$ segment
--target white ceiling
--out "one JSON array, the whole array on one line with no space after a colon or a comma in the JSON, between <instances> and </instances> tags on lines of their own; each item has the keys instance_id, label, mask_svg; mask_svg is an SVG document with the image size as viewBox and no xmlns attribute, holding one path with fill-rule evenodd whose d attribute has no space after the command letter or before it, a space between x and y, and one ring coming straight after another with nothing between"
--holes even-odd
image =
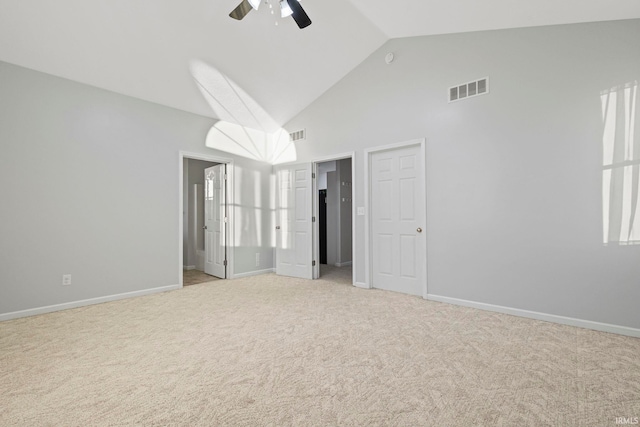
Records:
<instances>
[{"instance_id":1,"label":"white ceiling","mask_svg":"<svg viewBox=\"0 0 640 427\"><path fill-rule=\"evenodd\" d=\"M390 38L528 26L621 19L640 18L640 0L540 0L524 2L508 0L409 1L405 0L303 0L302 4L314 23L301 31L290 18L283 19L271 14L267 3L240 22L229 18L228 14L241 0L27 0L0 0L0 60L175 108L271 131L287 122Z\"/></svg>"}]
</instances>

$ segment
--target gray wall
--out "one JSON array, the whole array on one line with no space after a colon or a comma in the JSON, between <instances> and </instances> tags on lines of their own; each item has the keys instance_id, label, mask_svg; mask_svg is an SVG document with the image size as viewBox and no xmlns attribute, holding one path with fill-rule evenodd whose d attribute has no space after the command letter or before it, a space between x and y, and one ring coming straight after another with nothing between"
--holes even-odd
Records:
<instances>
[{"instance_id":1,"label":"gray wall","mask_svg":"<svg viewBox=\"0 0 640 427\"><path fill-rule=\"evenodd\" d=\"M431 294L638 328L640 327L637 304L640 299L640 245L603 245L603 122L600 95L613 87L640 82L640 20L493 31L391 40L287 125L289 129L307 128L308 140L296 145L299 162L356 150L356 205L364 206L363 149L422 137L426 138L427 192L428 290ZM490 94L454 103L447 103L448 87L487 76L490 80ZM364 217L357 216L356 281L364 283ZM383 59L387 52L395 52L396 60L388 66Z\"/></svg>"},{"instance_id":2,"label":"gray wall","mask_svg":"<svg viewBox=\"0 0 640 427\"><path fill-rule=\"evenodd\" d=\"M327 263L330 265L341 265L352 261L352 205L351 182L352 178L351 171L351 159L334 160L335 170L326 172L327 206Z\"/></svg>"},{"instance_id":3,"label":"gray wall","mask_svg":"<svg viewBox=\"0 0 640 427\"><path fill-rule=\"evenodd\" d=\"M205 137L214 120L146 102L0 62L0 314L81 300L179 284L178 220L179 150L230 158L229 154L205 148ZM236 226L243 234L236 234L235 273L256 271L255 264L241 259L246 252L264 254L261 269L272 268L271 217L268 194L255 186L255 182L270 180L272 166L235 157ZM61 275L72 274L72 286L61 287Z\"/></svg>"},{"instance_id":4,"label":"gray wall","mask_svg":"<svg viewBox=\"0 0 640 427\"><path fill-rule=\"evenodd\" d=\"M339 211L340 215L339 219L340 227L339 235L340 243L339 259L338 262L342 264L347 263L352 261L352 169L351 164L352 160L350 158L337 161L339 173Z\"/></svg>"},{"instance_id":5,"label":"gray wall","mask_svg":"<svg viewBox=\"0 0 640 427\"><path fill-rule=\"evenodd\" d=\"M339 262L340 250L340 211L339 174L339 170L337 169L326 173L327 181L327 193L326 202L327 206L326 219L327 225L326 229L327 239L327 265L334 265Z\"/></svg>"}]
</instances>

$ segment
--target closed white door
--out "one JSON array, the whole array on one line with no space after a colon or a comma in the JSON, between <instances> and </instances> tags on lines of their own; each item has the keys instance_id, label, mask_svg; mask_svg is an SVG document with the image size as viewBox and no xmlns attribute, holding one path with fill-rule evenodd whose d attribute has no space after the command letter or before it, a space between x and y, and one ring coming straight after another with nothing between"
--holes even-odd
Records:
<instances>
[{"instance_id":1,"label":"closed white door","mask_svg":"<svg viewBox=\"0 0 640 427\"><path fill-rule=\"evenodd\" d=\"M205 213L205 264L204 262L205 273L221 278L226 278L226 164L220 164L215 166L205 169L205 199L204 203Z\"/></svg>"},{"instance_id":2,"label":"closed white door","mask_svg":"<svg viewBox=\"0 0 640 427\"><path fill-rule=\"evenodd\" d=\"M277 167L276 172L276 274L288 276L313 279L312 255L312 191L313 185L311 164L299 164Z\"/></svg>"},{"instance_id":3,"label":"closed white door","mask_svg":"<svg viewBox=\"0 0 640 427\"><path fill-rule=\"evenodd\" d=\"M423 295L426 283L426 243L424 230L425 206L424 167L420 144L372 153L370 157L371 239L371 257L372 287L415 295Z\"/></svg>"}]
</instances>

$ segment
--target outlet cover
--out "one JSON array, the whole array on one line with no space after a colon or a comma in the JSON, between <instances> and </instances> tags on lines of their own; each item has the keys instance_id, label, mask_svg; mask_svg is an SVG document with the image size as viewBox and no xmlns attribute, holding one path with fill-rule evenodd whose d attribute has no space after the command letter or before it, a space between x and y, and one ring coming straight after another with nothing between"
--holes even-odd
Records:
<instances>
[{"instance_id":1,"label":"outlet cover","mask_svg":"<svg viewBox=\"0 0 640 427\"><path fill-rule=\"evenodd\" d=\"M71 274L64 274L62 277L62 284L63 286L67 286L71 285Z\"/></svg>"}]
</instances>

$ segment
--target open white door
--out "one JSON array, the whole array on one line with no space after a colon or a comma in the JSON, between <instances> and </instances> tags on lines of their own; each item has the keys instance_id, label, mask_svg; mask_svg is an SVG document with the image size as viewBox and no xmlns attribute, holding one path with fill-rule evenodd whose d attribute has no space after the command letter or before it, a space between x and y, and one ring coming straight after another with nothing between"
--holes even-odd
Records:
<instances>
[{"instance_id":1,"label":"open white door","mask_svg":"<svg viewBox=\"0 0 640 427\"><path fill-rule=\"evenodd\" d=\"M276 169L276 274L311 279L313 278L312 247L312 192L313 188L312 165L310 163L281 166Z\"/></svg>"},{"instance_id":2,"label":"open white door","mask_svg":"<svg viewBox=\"0 0 640 427\"><path fill-rule=\"evenodd\" d=\"M205 223L204 227L205 235L205 261L204 265L205 273L221 278L226 278L226 184L226 164L220 164L209 168L205 169L205 200L204 204L205 212Z\"/></svg>"}]
</instances>

